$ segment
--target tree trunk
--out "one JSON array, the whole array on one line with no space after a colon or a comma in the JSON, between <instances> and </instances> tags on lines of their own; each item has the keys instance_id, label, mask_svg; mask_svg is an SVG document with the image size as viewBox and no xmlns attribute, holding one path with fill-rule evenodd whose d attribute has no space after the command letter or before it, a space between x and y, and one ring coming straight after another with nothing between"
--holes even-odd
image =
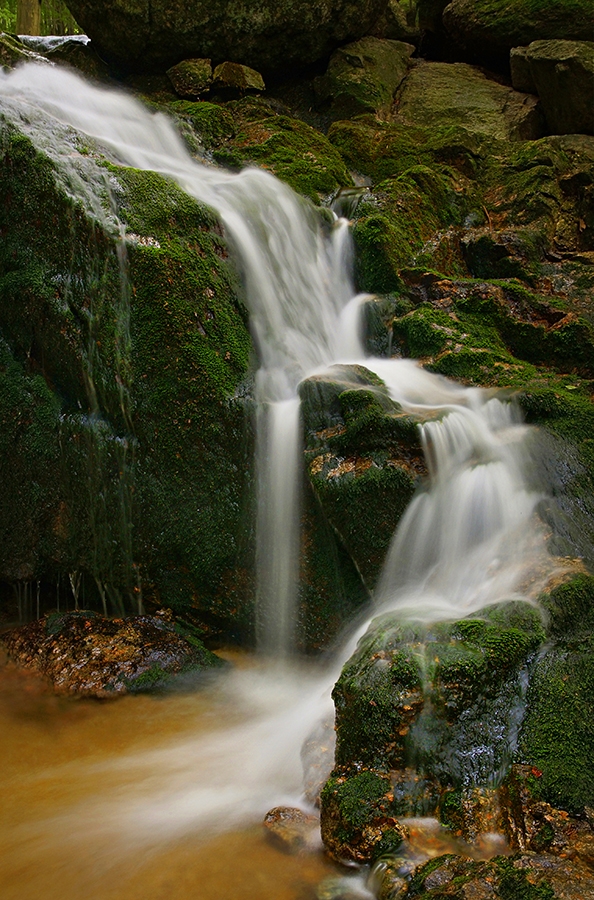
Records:
<instances>
[{"instance_id":1,"label":"tree trunk","mask_svg":"<svg viewBox=\"0 0 594 900\"><path fill-rule=\"evenodd\" d=\"M41 0L18 0L17 9L17 21L16 28L17 34L39 35L41 27Z\"/></svg>"}]
</instances>

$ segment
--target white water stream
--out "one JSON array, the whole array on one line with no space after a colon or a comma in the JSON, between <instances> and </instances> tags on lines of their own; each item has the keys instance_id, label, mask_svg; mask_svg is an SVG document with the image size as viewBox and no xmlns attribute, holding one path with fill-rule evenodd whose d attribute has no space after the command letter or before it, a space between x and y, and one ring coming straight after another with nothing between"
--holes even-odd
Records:
<instances>
[{"instance_id":1,"label":"white water stream","mask_svg":"<svg viewBox=\"0 0 594 900\"><path fill-rule=\"evenodd\" d=\"M235 176L192 159L171 123L162 114L153 114L127 94L92 86L68 71L30 64L0 78L0 110L56 161L69 188L105 219L97 191L105 178L99 169L95 177L76 149L77 134L89 136L114 162L159 172L175 180L186 192L217 211L236 254L244 282L261 367L257 375L259 511L258 526L259 626L262 647L267 655L291 653L299 548L300 432L297 386L304 377L338 362L360 362L380 375L401 407L425 421L421 433L431 476L426 490L418 494L398 527L377 592L374 613L391 609L423 621L456 619L513 596L526 596L538 575L547 569L545 547L534 513L539 496L525 487L526 429L511 406L482 390L465 388L422 370L413 360L365 359L358 331L358 304L351 278L351 249L347 223L339 219L329 234L324 233L316 212L270 174L252 168ZM329 669L321 674L288 664L232 676L227 683L229 709L208 739L120 759L116 765L133 773L146 768L147 778L122 791L117 800L100 797L62 818L72 836L81 820L121 842L152 841L193 829L222 828L263 815L270 806L301 795L300 746L317 721L331 709L330 689L341 667L369 622L364 623L349 640Z\"/></svg>"}]
</instances>

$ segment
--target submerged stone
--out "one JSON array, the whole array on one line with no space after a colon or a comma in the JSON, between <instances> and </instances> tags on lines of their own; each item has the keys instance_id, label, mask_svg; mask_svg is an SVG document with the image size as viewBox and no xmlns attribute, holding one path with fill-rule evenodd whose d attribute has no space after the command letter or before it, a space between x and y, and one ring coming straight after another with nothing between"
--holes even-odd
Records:
<instances>
[{"instance_id":1,"label":"submerged stone","mask_svg":"<svg viewBox=\"0 0 594 900\"><path fill-rule=\"evenodd\" d=\"M304 813L301 809L292 807L275 807L266 814L263 824L267 835L274 845L287 852L293 854L313 849L319 842L319 819L315 815Z\"/></svg>"}]
</instances>

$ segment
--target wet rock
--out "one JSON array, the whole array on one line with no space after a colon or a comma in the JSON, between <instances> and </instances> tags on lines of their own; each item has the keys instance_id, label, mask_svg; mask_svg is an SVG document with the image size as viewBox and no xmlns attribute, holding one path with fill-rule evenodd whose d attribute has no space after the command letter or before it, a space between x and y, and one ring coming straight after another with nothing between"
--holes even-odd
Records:
<instances>
[{"instance_id":1,"label":"wet rock","mask_svg":"<svg viewBox=\"0 0 594 900\"><path fill-rule=\"evenodd\" d=\"M507 718L520 696L519 672L544 637L538 612L526 603L512 603L490 608L478 618L463 619L454 624L433 626L429 631L420 626L402 625L391 615L376 618L354 654L345 665L333 692L336 711L336 766L349 769L359 764L380 769L402 769L411 755L427 775L433 774L443 784L488 784L491 774L503 764L509 748L511 722ZM417 814L404 799L399 815Z\"/></svg>"},{"instance_id":2,"label":"wet rock","mask_svg":"<svg viewBox=\"0 0 594 900\"><path fill-rule=\"evenodd\" d=\"M253 91L257 92L265 90L264 80L258 71L247 66L231 62L224 62L216 67L213 74L213 89L217 90L231 91L240 94Z\"/></svg>"},{"instance_id":3,"label":"wet rock","mask_svg":"<svg viewBox=\"0 0 594 900\"><path fill-rule=\"evenodd\" d=\"M191 100L199 98L209 90L213 77L211 59L186 59L167 70L167 75L175 91L180 97Z\"/></svg>"},{"instance_id":4,"label":"wet rock","mask_svg":"<svg viewBox=\"0 0 594 900\"><path fill-rule=\"evenodd\" d=\"M219 61L228 60L256 67L259 71L285 73L292 68L300 68L328 55L337 46L366 34L387 4L387 0L323 0L314 4L306 0L289 3L266 0L260 4L256 15L252 3L247 0L228 0L215 4L202 0L165 2L161 0L141 0L133 4L126 0L104 0L100 3L83 0L69 0L69 9L104 58L125 68L148 71L167 68L184 58L197 57Z\"/></svg>"},{"instance_id":5,"label":"wet rock","mask_svg":"<svg viewBox=\"0 0 594 900\"><path fill-rule=\"evenodd\" d=\"M315 80L315 89L318 103L333 121L372 111L384 118L389 112L394 94L407 71L409 58L415 49L411 44L371 37L367 37L339 49L332 55L325 75Z\"/></svg>"},{"instance_id":6,"label":"wet rock","mask_svg":"<svg viewBox=\"0 0 594 900\"><path fill-rule=\"evenodd\" d=\"M575 133L594 134L594 42L582 42L558 40L534 41L529 45L526 52L531 74L541 102L549 131L555 134L570 134Z\"/></svg>"},{"instance_id":7,"label":"wet rock","mask_svg":"<svg viewBox=\"0 0 594 900\"><path fill-rule=\"evenodd\" d=\"M92 46L79 40L63 40L55 46L48 49L45 55L49 61L68 66L80 72L90 79L103 82L110 82L112 74L107 64L101 59Z\"/></svg>"},{"instance_id":8,"label":"wet rock","mask_svg":"<svg viewBox=\"0 0 594 900\"><path fill-rule=\"evenodd\" d=\"M327 374L305 380L300 388L306 433L306 454L310 483L326 518L341 540L369 590L375 582L392 534L414 490L417 477L425 471L416 422L391 400L381 380L362 367L336 367Z\"/></svg>"},{"instance_id":9,"label":"wet rock","mask_svg":"<svg viewBox=\"0 0 594 900\"><path fill-rule=\"evenodd\" d=\"M263 822L268 838L279 848L289 853L293 854L312 849L319 844L319 819L314 815L305 813L300 808L286 807L275 807L266 814Z\"/></svg>"},{"instance_id":10,"label":"wet rock","mask_svg":"<svg viewBox=\"0 0 594 900\"><path fill-rule=\"evenodd\" d=\"M594 831L588 817L577 818L568 814L565 810L556 809L539 798L542 772L534 766L514 765L498 791L503 830L512 849L533 851L539 853L545 852L568 859L577 860L594 870Z\"/></svg>"},{"instance_id":11,"label":"wet rock","mask_svg":"<svg viewBox=\"0 0 594 900\"><path fill-rule=\"evenodd\" d=\"M39 54L30 50L14 35L0 32L0 68L5 69L11 69L18 63L34 61L40 63L46 62L45 58Z\"/></svg>"},{"instance_id":12,"label":"wet rock","mask_svg":"<svg viewBox=\"0 0 594 900\"><path fill-rule=\"evenodd\" d=\"M138 565L142 565L144 587L153 603L177 609L208 606L212 628L250 629L252 595L248 580L239 577L246 560L235 567L239 534L250 543L242 512L251 451L243 401L234 397L248 370L251 344L237 276L218 220L171 182L153 173L119 167L105 168L89 139L73 138L73 164L86 191L75 201L67 174L4 119L0 124L0 479L2 483L0 578L11 581L33 578L62 579L63 592L70 573L79 572L87 604L118 614L137 609ZM112 219L100 223L97 212L105 200L126 228L125 248ZM36 362L26 361L34 337ZM93 349L89 357L89 315L92 321Z\"/></svg>"},{"instance_id":13,"label":"wet rock","mask_svg":"<svg viewBox=\"0 0 594 900\"><path fill-rule=\"evenodd\" d=\"M594 878L583 866L543 854L539 855L527 852L509 857L500 856L488 861L477 861L450 854L436 858L417 869L410 882L408 896L421 898L427 900L452 898L456 900L505 900L517 897L523 900L583 900L591 895L594 885Z\"/></svg>"},{"instance_id":14,"label":"wet rock","mask_svg":"<svg viewBox=\"0 0 594 900\"><path fill-rule=\"evenodd\" d=\"M376 772L365 771L355 775L331 777L323 789L321 799L321 832L324 845L331 856L339 861L366 862L373 861L384 854L396 852L408 833L395 816L393 804L394 798L389 777Z\"/></svg>"},{"instance_id":15,"label":"wet rock","mask_svg":"<svg viewBox=\"0 0 594 900\"><path fill-rule=\"evenodd\" d=\"M479 69L464 63L448 63L418 61L404 80L396 98L395 109L395 120L411 125L430 126L460 126L475 134L500 140L533 140L543 135L542 119L536 98L530 94L521 94L489 78Z\"/></svg>"},{"instance_id":16,"label":"wet rock","mask_svg":"<svg viewBox=\"0 0 594 900\"><path fill-rule=\"evenodd\" d=\"M58 692L77 696L112 697L127 693L157 689L166 685L174 675L188 674L221 665L220 659L208 651L195 636L176 623L170 610L163 610L154 616L137 616L118 619L108 619L91 612L52 613L30 624L3 634L2 641L10 660L25 668L29 668L42 674Z\"/></svg>"}]
</instances>

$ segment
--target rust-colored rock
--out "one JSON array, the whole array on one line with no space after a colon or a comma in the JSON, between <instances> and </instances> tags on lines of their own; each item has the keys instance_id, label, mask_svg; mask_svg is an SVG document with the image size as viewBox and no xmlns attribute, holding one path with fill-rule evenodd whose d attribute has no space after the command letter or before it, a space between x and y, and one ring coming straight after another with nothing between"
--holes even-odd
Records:
<instances>
[{"instance_id":1,"label":"rust-colored rock","mask_svg":"<svg viewBox=\"0 0 594 900\"><path fill-rule=\"evenodd\" d=\"M87 696L106 697L161 687L174 675L192 672L219 664L220 660L203 646L199 640L176 625L170 610L163 610L153 616L145 615L132 617L109 619L88 611L53 613L1 636L10 660L25 668L31 669L43 675L59 693Z\"/></svg>"},{"instance_id":2,"label":"rust-colored rock","mask_svg":"<svg viewBox=\"0 0 594 900\"><path fill-rule=\"evenodd\" d=\"M294 854L311 849L319 843L319 819L314 815L303 812L301 809L292 807L275 807L266 814L263 822L267 835L274 844L285 851Z\"/></svg>"}]
</instances>

